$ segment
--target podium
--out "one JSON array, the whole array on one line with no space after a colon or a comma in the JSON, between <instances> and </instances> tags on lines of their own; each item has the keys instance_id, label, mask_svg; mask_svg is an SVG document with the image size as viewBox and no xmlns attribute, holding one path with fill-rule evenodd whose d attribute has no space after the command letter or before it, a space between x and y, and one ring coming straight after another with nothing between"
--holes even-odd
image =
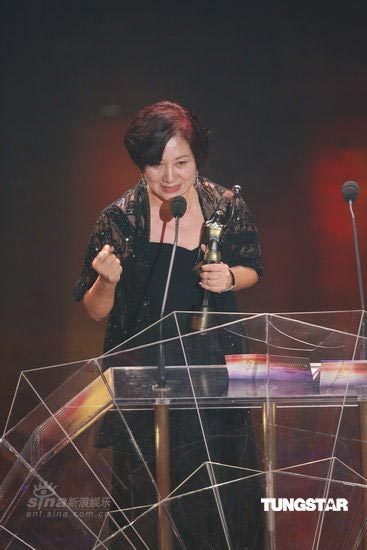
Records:
<instances>
[{"instance_id":1,"label":"podium","mask_svg":"<svg viewBox=\"0 0 367 550\"><path fill-rule=\"evenodd\" d=\"M367 340L361 334L364 321L364 311L268 314L210 314L209 328L195 332L198 313L176 311L101 357L78 362L22 371L0 445L1 461L0 501L1 505L0 547L14 549L112 548L169 550L176 549L367 549ZM157 387L157 365L164 360L167 387Z\"/></svg>"}]
</instances>

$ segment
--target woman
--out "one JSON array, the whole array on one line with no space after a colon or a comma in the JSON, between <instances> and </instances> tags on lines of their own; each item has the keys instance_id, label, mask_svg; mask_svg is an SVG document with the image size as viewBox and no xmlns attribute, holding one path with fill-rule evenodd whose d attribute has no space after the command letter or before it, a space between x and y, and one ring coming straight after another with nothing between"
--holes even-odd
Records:
<instances>
[{"instance_id":1,"label":"woman","mask_svg":"<svg viewBox=\"0 0 367 550\"><path fill-rule=\"evenodd\" d=\"M240 199L235 216L224 233L222 244L222 263L200 265L204 248L202 237L205 224L219 208L225 213L233 194L198 174L205 164L208 148L208 132L189 110L177 104L165 101L145 107L133 119L126 133L125 144L133 161L141 171L141 180L120 198L103 210L90 237L82 273L76 288L76 299L82 299L88 314L97 321L109 316L104 349L108 351L159 319L174 237L175 221L170 213L170 201L177 196L186 197L187 209L180 221L179 239L165 313L176 310L191 311L201 306L204 290L210 291L210 305L218 311L236 311L232 292L253 286L262 274L261 258L258 233L246 204ZM104 419L97 445L101 447L112 443L114 451L113 469L117 474L113 490L114 499L124 508L154 501L155 495L129 434L123 426L118 415ZM247 455L246 464L254 465L251 429L247 411L214 411L201 413L208 444L218 462L229 463L232 459L240 466L244 465L243 456ZM170 438L172 471L172 487L176 486L208 459L207 449L203 444L202 432L195 410L170 410L171 424ZM180 508L174 521L188 548L197 548L205 542L201 537L218 538L222 529L216 518L205 514L208 507L204 506L202 512L192 516ZM154 426L151 411L124 412L124 418L132 428L135 440L150 469L154 471ZM252 498L243 503L243 496L231 502L240 506L231 512L241 530L236 535L239 541L250 540L256 545L259 540L258 529L252 529L257 502L250 506ZM220 348L214 338L199 343L191 361L203 362L202 357L198 359L200 348L204 348L207 363L216 363L207 347ZM258 488L251 486L253 499ZM249 521L243 525L243 512ZM199 277L194 267L200 264ZM199 524L194 530L194 518ZM145 360L139 356L140 364Z\"/></svg>"},{"instance_id":2,"label":"woman","mask_svg":"<svg viewBox=\"0 0 367 550\"><path fill-rule=\"evenodd\" d=\"M200 261L202 231L204 224L217 209L225 210L232 196L231 192L198 175L207 160L208 132L189 110L177 104L165 101L145 107L133 119L126 133L125 144L133 161L141 171L142 177L138 184L101 212L89 241L83 270L75 291L76 300L82 299L86 310L93 319L100 320L109 316L104 347L104 351L108 351L158 319L163 298L164 281L168 271L168 264L174 236L174 220L170 214L169 202L174 196L183 195L187 202L187 210L180 222L179 239L166 313L176 310L192 310L201 305L203 289L211 291L211 303L217 311L234 311L236 307L231 293L254 285L262 274L261 255L257 230L247 207L242 199L235 219L225 232L222 249L222 263L202 265L199 281L191 269Z\"/></svg>"}]
</instances>

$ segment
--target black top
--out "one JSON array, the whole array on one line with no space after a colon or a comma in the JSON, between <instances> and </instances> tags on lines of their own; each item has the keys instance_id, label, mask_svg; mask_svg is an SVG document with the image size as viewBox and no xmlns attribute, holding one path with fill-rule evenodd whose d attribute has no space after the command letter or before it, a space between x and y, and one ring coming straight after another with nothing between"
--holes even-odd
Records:
<instances>
[{"instance_id":1,"label":"black top","mask_svg":"<svg viewBox=\"0 0 367 550\"><path fill-rule=\"evenodd\" d=\"M169 288L165 310L165 315L174 311L188 311L197 310L202 301L202 290L198 283L200 279L192 272L198 258L199 248L191 250L177 246L172 272L170 288ZM164 243L150 242L148 248L148 258L149 272L145 296L149 299L151 321L154 322L159 319L162 306L165 288L167 280L170 261L173 248L172 244Z\"/></svg>"}]
</instances>

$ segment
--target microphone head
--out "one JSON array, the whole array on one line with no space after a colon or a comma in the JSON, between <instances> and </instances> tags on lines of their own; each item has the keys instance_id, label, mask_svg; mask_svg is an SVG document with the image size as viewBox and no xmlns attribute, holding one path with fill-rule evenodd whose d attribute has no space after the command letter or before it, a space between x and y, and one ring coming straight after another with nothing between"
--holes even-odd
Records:
<instances>
[{"instance_id":1,"label":"microphone head","mask_svg":"<svg viewBox=\"0 0 367 550\"><path fill-rule=\"evenodd\" d=\"M359 191L359 185L354 181L349 180L344 183L342 187L342 193L343 197L346 202L352 201L353 202L357 198Z\"/></svg>"},{"instance_id":2,"label":"microphone head","mask_svg":"<svg viewBox=\"0 0 367 550\"><path fill-rule=\"evenodd\" d=\"M173 217L177 218L181 218L185 213L187 208L187 204L186 199L182 196L175 196L171 201L171 212Z\"/></svg>"}]
</instances>

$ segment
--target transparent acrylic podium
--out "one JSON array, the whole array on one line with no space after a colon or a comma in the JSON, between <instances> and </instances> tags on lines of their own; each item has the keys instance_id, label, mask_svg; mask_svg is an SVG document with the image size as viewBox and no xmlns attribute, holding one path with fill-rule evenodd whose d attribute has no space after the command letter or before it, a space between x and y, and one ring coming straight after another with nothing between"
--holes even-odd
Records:
<instances>
[{"instance_id":1,"label":"transparent acrylic podium","mask_svg":"<svg viewBox=\"0 0 367 550\"><path fill-rule=\"evenodd\" d=\"M107 548L148 549L367 549L367 344L363 311L275 314L211 314L207 330L194 330L198 325L198 313L175 312L103 356L85 361L22 371L1 442L1 507L0 548L19 549ZM158 364L165 365L166 388L157 387ZM334 509L338 502L344 503L341 510Z\"/></svg>"}]
</instances>

